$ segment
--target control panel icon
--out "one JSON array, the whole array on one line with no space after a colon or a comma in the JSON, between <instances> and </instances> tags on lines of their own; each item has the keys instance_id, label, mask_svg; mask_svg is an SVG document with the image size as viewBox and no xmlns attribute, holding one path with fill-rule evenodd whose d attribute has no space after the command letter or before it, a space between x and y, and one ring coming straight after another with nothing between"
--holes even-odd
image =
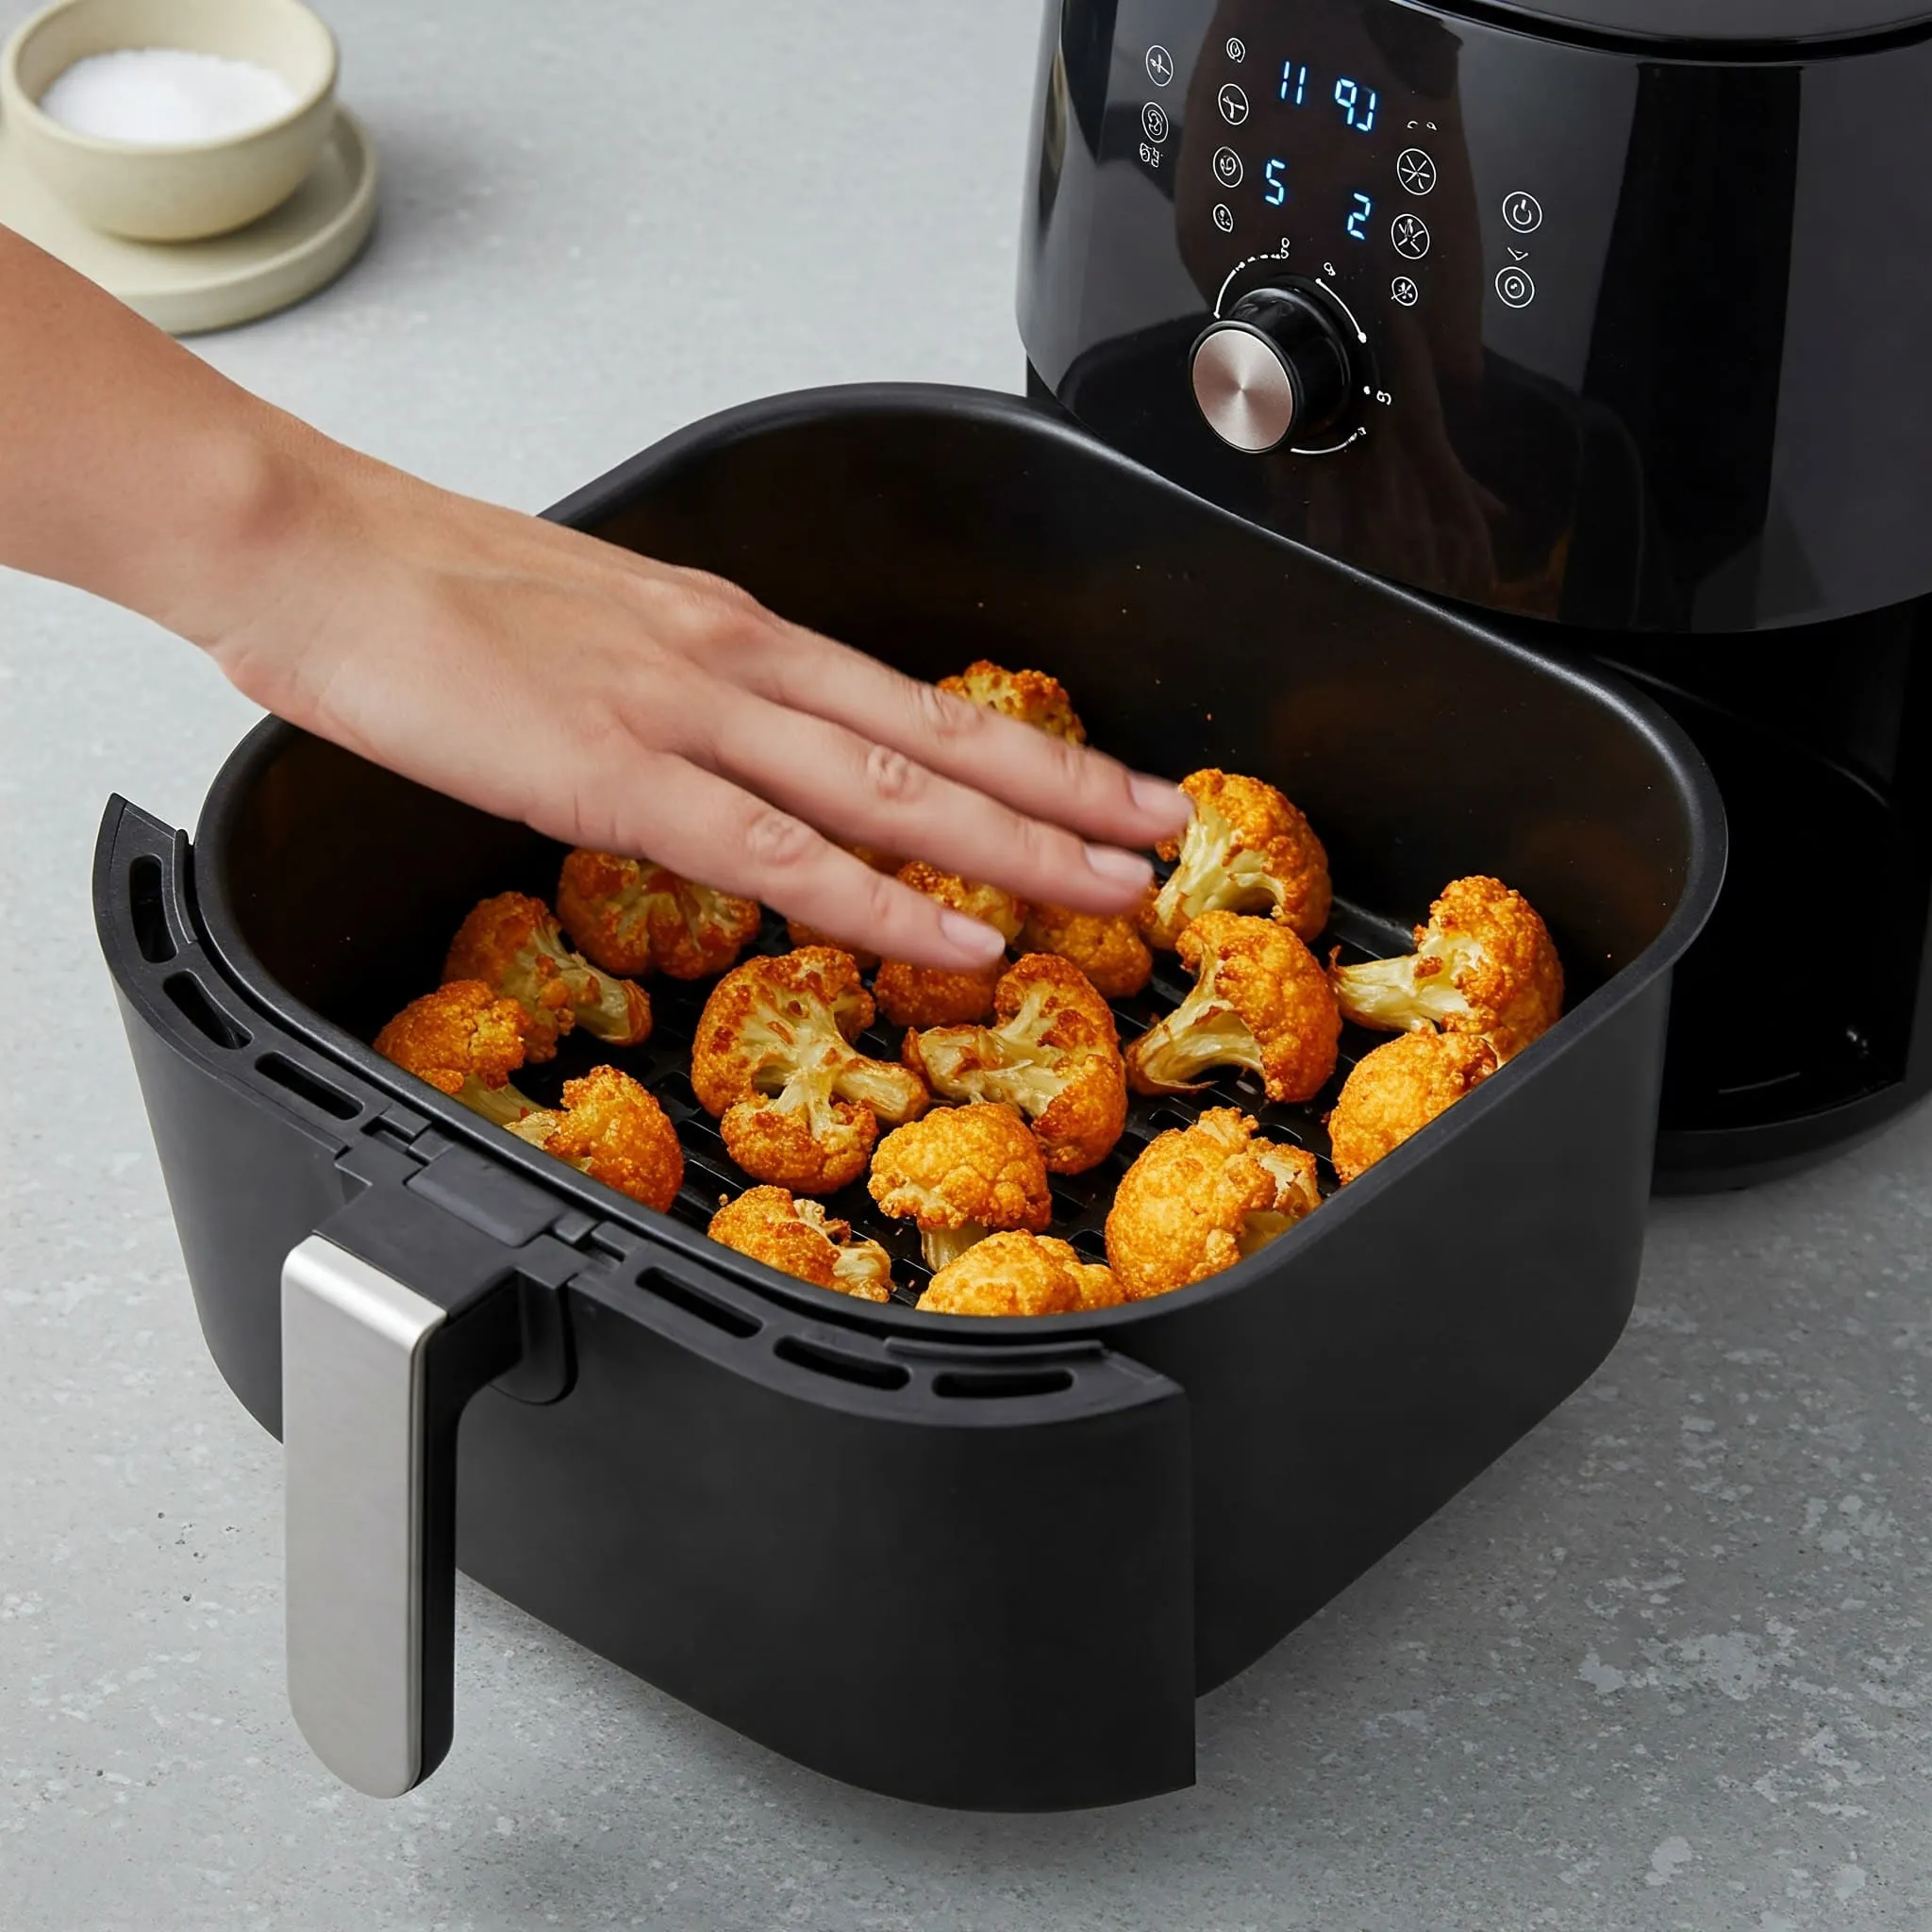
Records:
<instances>
[{"instance_id":1,"label":"control panel icon","mask_svg":"<svg viewBox=\"0 0 1932 1932\"><path fill-rule=\"evenodd\" d=\"M1505 197L1503 205L1504 218L1510 228L1519 233L1527 234L1535 231L1541 224L1543 213L1540 203L1535 196L1524 192L1514 192Z\"/></svg>"},{"instance_id":2,"label":"control panel icon","mask_svg":"<svg viewBox=\"0 0 1932 1932\"><path fill-rule=\"evenodd\" d=\"M1215 205L1212 213L1212 220L1217 229L1224 234L1230 233L1234 225L1234 217L1232 211L1225 203Z\"/></svg>"},{"instance_id":3,"label":"control panel icon","mask_svg":"<svg viewBox=\"0 0 1932 1932\"><path fill-rule=\"evenodd\" d=\"M1170 121L1166 112L1158 103L1150 101L1143 106L1141 117L1143 131L1148 141L1158 144L1165 140L1170 130Z\"/></svg>"},{"instance_id":4,"label":"control panel icon","mask_svg":"<svg viewBox=\"0 0 1932 1932\"><path fill-rule=\"evenodd\" d=\"M1231 147L1224 146L1216 151L1212 160L1212 168L1215 177L1223 186L1230 188L1240 186L1244 176L1244 168L1241 158Z\"/></svg>"},{"instance_id":5,"label":"control panel icon","mask_svg":"<svg viewBox=\"0 0 1932 1932\"><path fill-rule=\"evenodd\" d=\"M1408 275L1396 276L1391 285L1391 299L1399 306L1406 308L1414 308L1420 300L1421 291L1416 281Z\"/></svg>"},{"instance_id":6,"label":"control panel icon","mask_svg":"<svg viewBox=\"0 0 1932 1932\"><path fill-rule=\"evenodd\" d=\"M1536 291L1534 283L1529 275L1521 268L1512 266L1500 272L1495 279L1495 287L1499 297L1507 307L1519 309L1527 307L1534 299Z\"/></svg>"},{"instance_id":7,"label":"control panel icon","mask_svg":"<svg viewBox=\"0 0 1932 1932\"><path fill-rule=\"evenodd\" d=\"M1149 77L1156 86L1165 87L1173 80L1174 69L1173 58L1166 46L1156 44L1149 48L1145 57L1145 67Z\"/></svg>"},{"instance_id":8,"label":"control panel icon","mask_svg":"<svg viewBox=\"0 0 1932 1932\"><path fill-rule=\"evenodd\" d=\"M1419 197L1432 192L1438 178L1436 167L1431 157L1419 148L1410 148L1404 151L1397 158L1397 177L1405 191Z\"/></svg>"},{"instance_id":9,"label":"control panel icon","mask_svg":"<svg viewBox=\"0 0 1932 1932\"><path fill-rule=\"evenodd\" d=\"M1241 64L1245 58L1246 49L1244 42L1238 38L1229 38L1225 42L1224 51L1229 61L1235 64Z\"/></svg>"},{"instance_id":10,"label":"control panel icon","mask_svg":"<svg viewBox=\"0 0 1932 1932\"><path fill-rule=\"evenodd\" d=\"M1428 252L1432 240L1427 225L1418 215L1405 213L1395 218L1390 235L1398 253L1409 259L1422 259Z\"/></svg>"},{"instance_id":11,"label":"control panel icon","mask_svg":"<svg viewBox=\"0 0 1932 1932\"><path fill-rule=\"evenodd\" d=\"M1248 117L1250 109L1244 92L1238 86L1231 82L1222 85L1217 97L1220 111L1229 125L1238 126L1243 124Z\"/></svg>"}]
</instances>

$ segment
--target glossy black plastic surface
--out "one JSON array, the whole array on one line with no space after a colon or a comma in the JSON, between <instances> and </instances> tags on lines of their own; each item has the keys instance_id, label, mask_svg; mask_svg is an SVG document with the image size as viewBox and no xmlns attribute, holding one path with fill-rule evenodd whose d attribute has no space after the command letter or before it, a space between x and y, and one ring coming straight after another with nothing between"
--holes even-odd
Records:
<instances>
[{"instance_id":1,"label":"glossy black plastic surface","mask_svg":"<svg viewBox=\"0 0 1932 1932\"><path fill-rule=\"evenodd\" d=\"M1792 625L1894 606L1932 591L1932 278L1924 274L1923 102L1932 94L1932 41L1883 41L1804 61L1674 59L1374 0L1069 0L1049 8L1023 256L1021 327L1031 362L1074 416L1108 440L1233 511L1392 579L1483 607L1601 629L1716 634ZM1291 270L1321 279L1356 317L1374 371L1327 454L1229 452L1202 423L1188 384L1187 352L1213 312Z\"/></svg>"},{"instance_id":2,"label":"glossy black plastic surface","mask_svg":"<svg viewBox=\"0 0 1932 1932\"><path fill-rule=\"evenodd\" d=\"M1534 30L1573 32L1595 38L1631 38L1653 44L1643 50L1674 54L1690 45L1720 50L1742 44L1760 58L1773 58L1932 28L1932 12L1919 0L1477 0L1471 6L1449 0L1437 10L1448 15L1504 22L1519 21Z\"/></svg>"},{"instance_id":3,"label":"glossy black plastic surface","mask_svg":"<svg viewBox=\"0 0 1932 1932\"><path fill-rule=\"evenodd\" d=\"M1709 912L1722 869L1722 814L1686 741L1643 704L1242 525L1015 401L968 392L883 389L785 398L699 425L577 496L558 513L612 540L736 576L774 607L930 677L980 654L1041 664L1071 683L1096 741L1174 774L1214 761L1282 781L1322 828L1341 889L1372 921L1412 921L1449 875L1491 867L1519 881L1551 918L1577 994L1560 1026L1447 1117L1241 1269L1170 1297L1083 1317L970 1324L822 1294L706 1242L701 1197L665 1220L608 1193L386 1067L364 1043L388 1012L434 978L450 928L471 898L555 868L556 849L275 726L246 743L211 791L195 845L193 890L120 819L106 834L96 895L211 1348L245 1400L275 1360L272 1265L340 1192L343 1143L374 1131L434 1164L471 1149L558 1197L552 1238L583 1258L561 1287L570 1377L538 1403L486 1391L463 1423L458 1551L465 1569L560 1628L753 1736L838 1776L943 1804L1028 1807L1108 1802L1188 1780L1188 1696L1234 1674L1382 1555L1578 1385L1627 1318L1641 1254L1671 967ZM343 1093L347 1108L279 1123L258 1074L266 1052ZM206 979L220 1025L210 1034L164 988L184 970ZM146 906L190 911L160 923L173 958L149 957ZM223 1185L229 1154L255 1166L251 1199Z\"/></svg>"}]
</instances>

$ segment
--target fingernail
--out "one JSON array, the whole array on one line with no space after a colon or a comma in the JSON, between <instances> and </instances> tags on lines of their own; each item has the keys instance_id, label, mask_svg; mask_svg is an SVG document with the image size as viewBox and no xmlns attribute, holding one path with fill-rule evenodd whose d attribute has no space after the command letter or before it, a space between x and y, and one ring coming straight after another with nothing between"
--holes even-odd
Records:
<instances>
[{"instance_id":1,"label":"fingernail","mask_svg":"<svg viewBox=\"0 0 1932 1932\"><path fill-rule=\"evenodd\" d=\"M1187 793L1169 782L1144 774L1133 774L1129 780L1130 791L1137 807L1158 822L1177 831L1185 827L1192 814L1192 804Z\"/></svg>"},{"instance_id":2,"label":"fingernail","mask_svg":"<svg viewBox=\"0 0 1932 1932\"><path fill-rule=\"evenodd\" d=\"M941 927L949 941L971 959L981 964L991 963L1006 953L1006 940L991 926L948 908L941 908L940 916Z\"/></svg>"},{"instance_id":3,"label":"fingernail","mask_svg":"<svg viewBox=\"0 0 1932 1932\"><path fill-rule=\"evenodd\" d=\"M1109 846L1089 845L1084 849L1088 864L1095 874L1112 883L1138 889L1150 884L1153 878L1153 866L1144 857Z\"/></svg>"}]
</instances>

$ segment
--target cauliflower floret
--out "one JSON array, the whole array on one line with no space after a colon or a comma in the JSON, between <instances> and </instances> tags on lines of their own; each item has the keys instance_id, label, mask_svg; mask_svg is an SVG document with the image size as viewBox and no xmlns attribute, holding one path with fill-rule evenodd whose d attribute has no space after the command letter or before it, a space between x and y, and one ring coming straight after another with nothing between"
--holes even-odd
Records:
<instances>
[{"instance_id":1,"label":"cauliflower floret","mask_svg":"<svg viewBox=\"0 0 1932 1932\"><path fill-rule=\"evenodd\" d=\"M732 1158L753 1178L805 1192L834 1192L863 1174L881 1119L894 1125L913 1118L930 1103L925 1088L908 1069L867 1058L849 1044L873 1020L874 1008L850 956L832 948L805 948L781 957L756 957L725 974L708 997L694 1034L691 1075L698 1101L716 1118Z\"/></svg>"},{"instance_id":2,"label":"cauliflower floret","mask_svg":"<svg viewBox=\"0 0 1932 1932\"><path fill-rule=\"evenodd\" d=\"M1191 1126L1164 1132L1145 1148L1121 1181L1105 1226L1108 1261L1126 1298L1139 1300L1179 1289L1225 1270L1284 1233L1320 1206L1315 1159L1303 1150L1257 1139L1257 1124L1236 1108L1205 1111Z\"/></svg>"},{"instance_id":3,"label":"cauliflower floret","mask_svg":"<svg viewBox=\"0 0 1932 1932\"><path fill-rule=\"evenodd\" d=\"M1034 906L1018 941L1024 951L1057 954L1076 967L1107 1000L1125 1000L1144 991L1152 973L1152 953L1139 932L1139 921L1134 915L1094 915L1052 906Z\"/></svg>"},{"instance_id":4,"label":"cauliflower floret","mask_svg":"<svg viewBox=\"0 0 1932 1932\"><path fill-rule=\"evenodd\" d=\"M938 688L1074 744L1085 744L1087 735L1063 686L1056 678L1035 670L1008 671L986 660L977 660L959 675L940 679Z\"/></svg>"},{"instance_id":5,"label":"cauliflower floret","mask_svg":"<svg viewBox=\"0 0 1932 1932\"><path fill-rule=\"evenodd\" d=\"M878 1147L868 1186L874 1199L889 1216L913 1219L921 1230L924 1255L928 1267L938 1271L989 1233L1010 1231L1043 1232L1052 1218L1048 1181L1039 1145L1018 1111L1009 1105L984 1103L936 1111L888 1135Z\"/></svg>"},{"instance_id":6,"label":"cauliflower floret","mask_svg":"<svg viewBox=\"0 0 1932 1932\"><path fill-rule=\"evenodd\" d=\"M1003 968L998 960L981 972L970 973L924 968L890 960L881 965L874 985L879 1008L895 1026L929 1027L960 1024L982 1020L991 1010L993 992ZM970 883L916 860L899 871L900 882L996 929L1010 944L1024 923L1025 908L1015 897L997 887Z\"/></svg>"},{"instance_id":7,"label":"cauliflower floret","mask_svg":"<svg viewBox=\"0 0 1932 1932\"><path fill-rule=\"evenodd\" d=\"M1064 1241L1024 1233L991 1234L938 1272L916 1304L921 1310L966 1316L1033 1316L1119 1306L1124 1298L1109 1269L1087 1262Z\"/></svg>"},{"instance_id":8,"label":"cauliflower floret","mask_svg":"<svg viewBox=\"0 0 1932 1932\"><path fill-rule=\"evenodd\" d=\"M874 972L880 963L877 954L854 946L843 945L836 937L822 933L795 920L788 920L787 930L793 948L816 945L833 945L851 953L861 973ZM906 862L903 858L888 855L875 848L854 844L843 849L874 871L895 875Z\"/></svg>"},{"instance_id":9,"label":"cauliflower floret","mask_svg":"<svg viewBox=\"0 0 1932 1932\"><path fill-rule=\"evenodd\" d=\"M530 1024L526 1031L526 1057L533 1062L554 1058L558 1038L579 1024L592 1036L612 1045L641 1045L649 1036L652 1015L646 992L630 980L595 972L585 958L567 949L557 919L541 899L511 891L482 901L469 912L452 943L443 969L443 981L478 980L523 1006Z\"/></svg>"},{"instance_id":10,"label":"cauliflower floret","mask_svg":"<svg viewBox=\"0 0 1932 1932\"><path fill-rule=\"evenodd\" d=\"M524 1065L529 1019L520 1002L500 997L481 981L455 981L411 1003L384 1026L374 1041L374 1051L498 1125L508 1125L537 1110L534 1103L509 1083L509 1075Z\"/></svg>"},{"instance_id":11,"label":"cauliflower floret","mask_svg":"<svg viewBox=\"0 0 1932 1932\"><path fill-rule=\"evenodd\" d=\"M653 1095L631 1076L608 1065L563 1084L561 1110L535 1112L508 1124L513 1134L602 1183L659 1212L668 1211L683 1182L684 1159L675 1127Z\"/></svg>"},{"instance_id":12,"label":"cauliflower floret","mask_svg":"<svg viewBox=\"0 0 1932 1932\"><path fill-rule=\"evenodd\" d=\"M1196 920L1179 938L1180 959L1197 981L1182 1003L1127 1048L1127 1074L1136 1091L1146 1093L1196 1091L1213 1068L1235 1065L1260 1074L1270 1100L1288 1103L1312 1098L1334 1072L1341 1023L1336 1001L1319 963L1293 931L1263 919L1214 911Z\"/></svg>"},{"instance_id":13,"label":"cauliflower floret","mask_svg":"<svg viewBox=\"0 0 1932 1932\"><path fill-rule=\"evenodd\" d=\"M1327 922L1332 895L1325 852L1304 815L1276 788L1257 779L1210 769L1191 774L1180 786L1194 802L1194 815L1183 837L1162 843L1159 856L1177 862L1142 918L1142 930L1155 946L1174 951L1185 927L1208 911L1259 912L1266 910L1307 942L1314 941Z\"/></svg>"},{"instance_id":14,"label":"cauliflower floret","mask_svg":"<svg viewBox=\"0 0 1932 1932\"><path fill-rule=\"evenodd\" d=\"M608 972L641 975L656 969L675 979L695 979L729 969L758 932L762 915L757 903L683 879L660 865L580 848L566 857L559 880L557 908L563 924L586 958Z\"/></svg>"},{"instance_id":15,"label":"cauliflower floret","mask_svg":"<svg viewBox=\"0 0 1932 1932\"><path fill-rule=\"evenodd\" d=\"M1544 924L1526 899L1493 877L1474 876L1453 881L1432 906L1427 925L1415 928L1415 954L1346 967L1331 965L1331 978L1343 1015L1355 1024L1384 1031L1441 1030L1487 1037L1504 1061L1542 1035L1561 1014L1564 986L1561 963Z\"/></svg>"},{"instance_id":16,"label":"cauliflower floret","mask_svg":"<svg viewBox=\"0 0 1932 1932\"><path fill-rule=\"evenodd\" d=\"M1342 1182L1351 1182L1467 1094L1496 1069L1499 1058L1488 1041L1474 1035L1415 1032L1386 1043L1365 1056L1351 1072L1327 1123L1334 1163Z\"/></svg>"},{"instance_id":17,"label":"cauliflower floret","mask_svg":"<svg viewBox=\"0 0 1932 1932\"><path fill-rule=\"evenodd\" d=\"M1085 1173L1106 1159L1124 1128L1127 1081L1112 1014L1101 996L1073 965L1050 953L1024 957L999 980L994 996L996 1024L908 1031L904 1060L941 1097L954 1101L1007 1101L1029 1119L1049 1173Z\"/></svg>"},{"instance_id":18,"label":"cauliflower floret","mask_svg":"<svg viewBox=\"0 0 1932 1932\"><path fill-rule=\"evenodd\" d=\"M708 1227L711 1239L809 1284L874 1303L889 1302L893 1286L890 1255L876 1241L853 1238L849 1223L829 1217L818 1201L798 1198L778 1186L757 1186L723 1205Z\"/></svg>"}]
</instances>

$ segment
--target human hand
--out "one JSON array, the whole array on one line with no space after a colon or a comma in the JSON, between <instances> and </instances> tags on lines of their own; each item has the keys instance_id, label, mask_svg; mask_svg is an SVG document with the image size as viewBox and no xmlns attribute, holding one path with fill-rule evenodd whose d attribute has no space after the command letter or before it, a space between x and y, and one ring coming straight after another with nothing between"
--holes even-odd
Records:
<instances>
[{"instance_id":1,"label":"human hand","mask_svg":"<svg viewBox=\"0 0 1932 1932\"><path fill-rule=\"evenodd\" d=\"M735 586L425 484L291 427L275 462L276 508L256 521L250 567L224 574L262 587L240 597L229 588L164 621L197 640L242 691L280 716L424 784L566 841L649 858L890 958L940 968L978 967L999 955L1000 936L850 858L841 841L900 851L1031 899L1103 914L1128 910L1151 880L1145 849L1185 825L1189 803L1174 787L949 696L773 614Z\"/></svg>"}]
</instances>

